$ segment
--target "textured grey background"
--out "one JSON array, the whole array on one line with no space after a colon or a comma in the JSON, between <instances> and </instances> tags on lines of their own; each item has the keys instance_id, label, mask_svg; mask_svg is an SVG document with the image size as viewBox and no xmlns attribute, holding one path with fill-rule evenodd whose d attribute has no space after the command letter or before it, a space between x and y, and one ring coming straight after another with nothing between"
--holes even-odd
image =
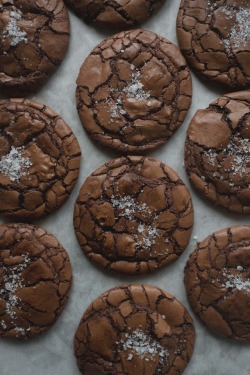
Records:
<instances>
[{"instance_id":1,"label":"textured grey background","mask_svg":"<svg viewBox=\"0 0 250 375\"><path fill-rule=\"evenodd\" d=\"M45 87L32 98L45 103L62 115L72 128L81 144L82 154L81 174L77 185L69 200L59 211L44 219L36 222L56 235L67 250L70 256L73 268L74 281L69 301L63 313L57 323L46 333L39 338L26 342L16 342L0 339L0 375L79 375L73 352L73 336L84 311L93 299L103 292L112 287L127 283L145 283L158 286L174 294L190 311L183 286L183 271L187 258L195 246L194 236L201 240L214 231L224 227L236 224L250 224L249 216L245 216L230 214L212 206L198 197L195 191L191 189L195 213L195 224L190 244L183 256L175 263L157 273L136 278L119 276L102 272L89 262L82 253L75 238L72 223L73 205L81 185L87 176L95 169L108 160L117 156L113 153L108 153L90 141L83 130L75 108L75 81L82 62L97 44L110 34L87 25L70 13L71 25L71 38L69 51L62 65ZM238 343L217 337L204 328L197 319L194 319L197 335L195 350L191 361L184 375L250 375L249 344ZM183 166L183 148L187 127L197 108L205 108L213 100L222 95L225 91L216 89L200 81L193 74L193 102L185 122L182 126L166 145L151 154L175 169L189 187L189 184ZM175 27L175 22L180 0L167 0L165 5L161 9L151 20L144 24L142 28L151 30L177 43Z\"/></svg>"}]
</instances>

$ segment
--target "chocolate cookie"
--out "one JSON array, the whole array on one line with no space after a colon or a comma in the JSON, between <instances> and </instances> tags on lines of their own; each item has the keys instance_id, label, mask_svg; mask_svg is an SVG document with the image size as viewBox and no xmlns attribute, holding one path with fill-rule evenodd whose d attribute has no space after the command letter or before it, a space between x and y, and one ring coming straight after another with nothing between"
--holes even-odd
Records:
<instances>
[{"instance_id":1,"label":"chocolate cookie","mask_svg":"<svg viewBox=\"0 0 250 375\"><path fill-rule=\"evenodd\" d=\"M68 47L70 26L67 11L62 0L39 1L25 0L0 0L0 89L12 96L23 95L31 91L35 91L42 85L43 85L65 56Z\"/></svg>"},{"instance_id":2,"label":"chocolate cookie","mask_svg":"<svg viewBox=\"0 0 250 375\"><path fill-rule=\"evenodd\" d=\"M77 81L77 103L79 115L84 127L92 139L109 148L125 154L142 152L151 150L163 144L183 122L191 102L192 87L190 74L185 61L177 47L167 40L150 31L135 30L120 33L105 40L95 48L82 65Z\"/></svg>"},{"instance_id":3,"label":"chocolate cookie","mask_svg":"<svg viewBox=\"0 0 250 375\"><path fill-rule=\"evenodd\" d=\"M250 85L250 29L249 25L250 13L250 7L249 0L226 0L222 1L208 0L182 0L177 19L177 34L180 47L190 64L200 73L203 78L225 85L230 88L244 88Z\"/></svg>"},{"instance_id":4,"label":"chocolate cookie","mask_svg":"<svg viewBox=\"0 0 250 375\"><path fill-rule=\"evenodd\" d=\"M234 212L250 214L250 91L244 91L226 95L216 100L206 109L197 111L191 122L188 130L185 148L185 160L187 173L191 182L198 191L206 198L212 202Z\"/></svg>"},{"instance_id":5,"label":"chocolate cookie","mask_svg":"<svg viewBox=\"0 0 250 375\"><path fill-rule=\"evenodd\" d=\"M24 339L30 338L38 335L47 330L57 319L61 313L67 300L71 286L72 278L70 261L67 252L53 235L42 228L37 226L24 224L2 224L0 227L0 337Z\"/></svg>"},{"instance_id":6,"label":"chocolate cookie","mask_svg":"<svg viewBox=\"0 0 250 375\"><path fill-rule=\"evenodd\" d=\"M0 214L16 218L29 219L39 218L50 213L61 206L69 196L75 184L79 174L80 152L79 144L72 131L60 116L44 105L31 100L20 99L0 100Z\"/></svg>"},{"instance_id":7,"label":"chocolate cookie","mask_svg":"<svg viewBox=\"0 0 250 375\"><path fill-rule=\"evenodd\" d=\"M71 7L78 15L83 16L86 21L89 22L104 26L125 27L132 27L142 23L151 16L153 12L161 6L166 0L129 0L131 1L123 0L65 0L65 3Z\"/></svg>"},{"instance_id":8,"label":"chocolate cookie","mask_svg":"<svg viewBox=\"0 0 250 375\"><path fill-rule=\"evenodd\" d=\"M149 272L160 268L174 261L182 254L189 242L193 223L193 209L190 194L183 182L171 168L157 160L146 157L133 156L120 158L105 164L90 175L82 186L75 205L74 216L74 225L77 238L82 249L89 258L104 268L128 274L136 274Z\"/></svg>"},{"instance_id":9,"label":"chocolate cookie","mask_svg":"<svg viewBox=\"0 0 250 375\"><path fill-rule=\"evenodd\" d=\"M250 226L235 226L230 228L226 228L214 233L201 242L193 252L190 257L185 269L185 285L190 305L201 321L211 329L232 339L250 340L250 321L249 317L250 307Z\"/></svg>"},{"instance_id":10,"label":"chocolate cookie","mask_svg":"<svg viewBox=\"0 0 250 375\"><path fill-rule=\"evenodd\" d=\"M177 375L182 374L192 355L195 339L195 332L191 318L185 307L172 295L158 288L144 285L130 285L114 288L103 294L93 302L85 312L75 335L75 353L80 371L85 375L100 374L115 375L119 374L136 375L151 375L155 374L164 375Z\"/></svg>"}]
</instances>

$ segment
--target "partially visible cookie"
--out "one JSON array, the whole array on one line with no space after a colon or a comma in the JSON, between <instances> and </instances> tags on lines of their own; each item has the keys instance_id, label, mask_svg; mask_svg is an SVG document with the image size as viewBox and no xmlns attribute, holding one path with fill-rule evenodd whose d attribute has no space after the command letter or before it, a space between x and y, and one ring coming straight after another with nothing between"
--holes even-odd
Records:
<instances>
[{"instance_id":1,"label":"partially visible cookie","mask_svg":"<svg viewBox=\"0 0 250 375\"><path fill-rule=\"evenodd\" d=\"M136 154L152 150L166 142L169 137L181 126L191 103L192 91L192 86L190 73L185 61L178 48L168 40L150 31L140 30L134 30L119 33L106 39L97 46L87 58L81 67L77 81L77 107L82 124L92 139L106 147L124 154Z\"/></svg>"},{"instance_id":2,"label":"partially visible cookie","mask_svg":"<svg viewBox=\"0 0 250 375\"><path fill-rule=\"evenodd\" d=\"M250 340L250 321L249 317L250 309L250 226L235 226L230 228L226 228L212 234L200 243L190 256L185 269L185 285L190 305L196 314L207 327L232 339Z\"/></svg>"},{"instance_id":3,"label":"partially visible cookie","mask_svg":"<svg viewBox=\"0 0 250 375\"><path fill-rule=\"evenodd\" d=\"M98 25L116 27L120 28L133 27L142 23L148 19L156 9L158 9L166 0L129 0L131 1L123 0L65 0L65 3L69 6L79 15L83 17L88 22L93 23Z\"/></svg>"},{"instance_id":4,"label":"partially visible cookie","mask_svg":"<svg viewBox=\"0 0 250 375\"><path fill-rule=\"evenodd\" d=\"M168 166L153 158L132 156L132 157L120 158L105 164L90 175L83 184L76 202L74 212L74 225L77 238L84 253L94 262L106 269L128 274L138 274L153 271L167 265L177 259L187 247L193 226L193 211L190 193L180 177Z\"/></svg>"},{"instance_id":5,"label":"partially visible cookie","mask_svg":"<svg viewBox=\"0 0 250 375\"><path fill-rule=\"evenodd\" d=\"M207 80L219 83L232 89L236 89L249 87L250 83L250 29L249 25L250 15L250 5L249 0L228 0L224 1L206 0L182 0L177 19L177 34L180 48L190 64Z\"/></svg>"},{"instance_id":6,"label":"partially visible cookie","mask_svg":"<svg viewBox=\"0 0 250 375\"><path fill-rule=\"evenodd\" d=\"M74 345L78 366L82 374L98 374L115 375L119 374L136 375L167 375L182 374L191 358L195 340L195 332L192 319L185 307L172 295L156 287L144 285L130 285L111 289L100 296L90 305L84 314L75 335Z\"/></svg>"},{"instance_id":7,"label":"partially visible cookie","mask_svg":"<svg viewBox=\"0 0 250 375\"><path fill-rule=\"evenodd\" d=\"M61 206L69 196L78 178L80 159L80 147L71 129L59 115L43 104L27 99L0 100L0 214L23 219L33 219L41 217L50 213Z\"/></svg>"},{"instance_id":8,"label":"partially visible cookie","mask_svg":"<svg viewBox=\"0 0 250 375\"><path fill-rule=\"evenodd\" d=\"M212 102L208 108L203 110L198 110L191 121L187 134L185 149L185 161L187 174L191 182L198 191L206 198L217 205L221 206L233 212L250 214L250 91L243 91L226 95Z\"/></svg>"},{"instance_id":9,"label":"partially visible cookie","mask_svg":"<svg viewBox=\"0 0 250 375\"><path fill-rule=\"evenodd\" d=\"M67 252L53 235L40 227L32 225L22 224L0 224L0 337L24 339L30 338L38 335L47 330L57 319L61 313L69 296L72 279L71 267L69 258Z\"/></svg>"},{"instance_id":10,"label":"partially visible cookie","mask_svg":"<svg viewBox=\"0 0 250 375\"><path fill-rule=\"evenodd\" d=\"M37 91L39 87L43 85L61 62L63 59L68 49L70 28L67 10L62 0L39 1L21 0L0 0L0 89L11 96L23 96L31 91Z\"/></svg>"}]
</instances>

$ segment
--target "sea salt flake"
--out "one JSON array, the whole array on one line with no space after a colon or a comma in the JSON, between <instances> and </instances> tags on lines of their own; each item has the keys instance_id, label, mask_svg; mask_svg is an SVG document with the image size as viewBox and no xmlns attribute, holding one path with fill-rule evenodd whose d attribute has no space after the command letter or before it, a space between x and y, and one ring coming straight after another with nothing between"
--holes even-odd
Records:
<instances>
[{"instance_id":1,"label":"sea salt flake","mask_svg":"<svg viewBox=\"0 0 250 375\"><path fill-rule=\"evenodd\" d=\"M208 7L212 8L211 9L215 8L216 4L214 1L215 0L208 0L207 5L208 3Z\"/></svg>"},{"instance_id":2,"label":"sea salt flake","mask_svg":"<svg viewBox=\"0 0 250 375\"><path fill-rule=\"evenodd\" d=\"M27 43L28 41L26 32L21 30L17 24L17 21L21 21L22 20L22 16L19 13L12 11L9 14L10 18L8 23L5 29L4 34L10 37L11 39L11 46L15 46L22 42Z\"/></svg>"},{"instance_id":3,"label":"sea salt flake","mask_svg":"<svg viewBox=\"0 0 250 375\"><path fill-rule=\"evenodd\" d=\"M250 140L246 138L241 138L237 133L232 140L231 138L231 140L224 152L233 157L233 164L231 169L241 175L246 172L246 166L250 161Z\"/></svg>"},{"instance_id":4,"label":"sea salt flake","mask_svg":"<svg viewBox=\"0 0 250 375\"><path fill-rule=\"evenodd\" d=\"M240 134L236 133L233 136L225 149L223 149L220 155L223 156L222 160L229 157L231 158L231 162L230 166L226 171L223 167L223 171L240 175L241 177L247 171L246 168L250 161L250 139L241 137ZM211 149L205 151L203 155L209 158L210 165L214 166L216 160L218 156L216 152ZM221 174L214 171L213 176L219 178L223 181L223 176L219 175ZM231 181L229 186L233 186ZM218 163L220 167L220 163L218 162Z\"/></svg>"},{"instance_id":5,"label":"sea salt flake","mask_svg":"<svg viewBox=\"0 0 250 375\"><path fill-rule=\"evenodd\" d=\"M111 202L114 208L117 208L121 211L118 215L123 216L129 219L133 219L136 212L137 211L142 212L147 210L148 215L152 214L150 209L149 209L145 203L139 204L141 203L137 203L135 199L131 196L127 195L128 196L119 197L115 197L113 194L111 197Z\"/></svg>"},{"instance_id":6,"label":"sea salt flake","mask_svg":"<svg viewBox=\"0 0 250 375\"><path fill-rule=\"evenodd\" d=\"M7 302L6 304L6 308L5 311L6 309L6 313L13 321L16 317L16 314L14 310L13 309L13 308L10 303Z\"/></svg>"},{"instance_id":7,"label":"sea salt flake","mask_svg":"<svg viewBox=\"0 0 250 375\"><path fill-rule=\"evenodd\" d=\"M113 119L119 117L121 116L119 115L126 115L126 111L122 108L122 105L123 103L121 98L118 98L116 102L111 106L110 110L111 118Z\"/></svg>"},{"instance_id":8,"label":"sea salt flake","mask_svg":"<svg viewBox=\"0 0 250 375\"><path fill-rule=\"evenodd\" d=\"M211 149L208 149L210 150L204 152L204 156L208 157L209 161L209 164L213 166L215 165L215 161L217 156L217 153Z\"/></svg>"},{"instance_id":9,"label":"sea salt flake","mask_svg":"<svg viewBox=\"0 0 250 375\"><path fill-rule=\"evenodd\" d=\"M168 352L157 340L153 339L147 335L139 329L138 329L130 333L125 333L125 341L121 342L123 350L124 351L128 350L132 351L134 355L138 356L142 359L146 361L154 361L156 356L159 356L159 360L162 365L165 362L169 356Z\"/></svg>"},{"instance_id":10,"label":"sea salt flake","mask_svg":"<svg viewBox=\"0 0 250 375\"><path fill-rule=\"evenodd\" d=\"M241 44L244 48L250 40L250 8L240 8L236 13L236 19L235 23L230 32L229 37L223 40L224 45L226 49L229 49L231 44L234 48L239 48ZM229 18L233 18L234 16L235 11L230 9L229 7L225 7L225 13L228 19Z\"/></svg>"},{"instance_id":11,"label":"sea salt flake","mask_svg":"<svg viewBox=\"0 0 250 375\"><path fill-rule=\"evenodd\" d=\"M15 309L17 309L21 301L19 297L14 294L18 289L23 287L23 281L21 276L21 272L27 267L30 261L28 254L22 254L23 259L21 263L12 267L3 267L3 279L5 284L4 297L6 301L6 308L5 306L6 315L10 317L12 321L10 322L15 326L15 330L25 336L25 329L16 325L16 319L17 317ZM2 289L1 292L2 295Z\"/></svg>"},{"instance_id":12,"label":"sea salt flake","mask_svg":"<svg viewBox=\"0 0 250 375\"><path fill-rule=\"evenodd\" d=\"M250 293L250 280L245 280L241 274L229 274L226 268L223 271L223 275L227 280L222 286L228 289L231 288Z\"/></svg>"},{"instance_id":13,"label":"sea salt flake","mask_svg":"<svg viewBox=\"0 0 250 375\"><path fill-rule=\"evenodd\" d=\"M5 328L6 330L7 326L4 320L3 319L0 323L0 324L4 330Z\"/></svg>"},{"instance_id":14,"label":"sea salt flake","mask_svg":"<svg viewBox=\"0 0 250 375\"><path fill-rule=\"evenodd\" d=\"M25 335L25 329L21 327L17 327L16 325L15 330L16 332L20 332L22 334L20 335Z\"/></svg>"},{"instance_id":15,"label":"sea salt flake","mask_svg":"<svg viewBox=\"0 0 250 375\"><path fill-rule=\"evenodd\" d=\"M136 69L134 65L132 63L129 68L133 71L130 82L123 88L122 93L126 95L127 98L131 98L135 99L139 101L150 98L150 93L149 93L144 90L144 86L140 81L141 77L141 73L139 69ZM111 107L109 113L110 111L111 117L111 122L113 122L113 119L120 116L121 115L126 115L126 112L122 106L124 104L120 95L116 100L116 101ZM118 92L118 90L114 88L110 88L111 93L112 92ZM153 103L149 101L146 105L150 107Z\"/></svg>"},{"instance_id":16,"label":"sea salt flake","mask_svg":"<svg viewBox=\"0 0 250 375\"><path fill-rule=\"evenodd\" d=\"M153 215L152 211L149 208L145 203L137 203L135 199L129 195L121 197L115 197L113 194L111 197L111 202L113 207L120 210L119 215L126 218L131 220L135 219L136 212L140 212L144 213L149 216L153 217L153 220L157 219L157 215ZM140 222L137 229L137 235L136 232L133 236L136 241L136 248L151 248L159 234L157 228L151 225Z\"/></svg>"},{"instance_id":17,"label":"sea salt flake","mask_svg":"<svg viewBox=\"0 0 250 375\"><path fill-rule=\"evenodd\" d=\"M12 289L12 284L11 283L7 283L5 284L5 288L7 291L11 291Z\"/></svg>"},{"instance_id":18,"label":"sea salt flake","mask_svg":"<svg viewBox=\"0 0 250 375\"><path fill-rule=\"evenodd\" d=\"M144 231L144 225L142 224L141 223L138 227L138 231L139 233L143 233Z\"/></svg>"},{"instance_id":19,"label":"sea salt flake","mask_svg":"<svg viewBox=\"0 0 250 375\"><path fill-rule=\"evenodd\" d=\"M9 302L11 306L17 306L21 300L17 296L13 295L10 295L9 298Z\"/></svg>"},{"instance_id":20,"label":"sea salt flake","mask_svg":"<svg viewBox=\"0 0 250 375\"><path fill-rule=\"evenodd\" d=\"M115 105L111 106L110 111L110 113L112 118L116 118L118 116L118 112L117 107L118 106Z\"/></svg>"},{"instance_id":21,"label":"sea salt flake","mask_svg":"<svg viewBox=\"0 0 250 375\"><path fill-rule=\"evenodd\" d=\"M141 76L141 74L139 70L136 70L136 72L132 74L132 78L131 82L127 84L128 85L123 88L123 93L125 93L128 98L135 98L135 99L140 101L141 100L148 99L150 96L150 94L144 91L144 85L140 82Z\"/></svg>"},{"instance_id":22,"label":"sea salt flake","mask_svg":"<svg viewBox=\"0 0 250 375\"><path fill-rule=\"evenodd\" d=\"M3 156L0 160L0 172L9 177L11 181L18 181L21 177L26 175L27 168L28 170L32 164L31 160L27 157L23 156L23 153L24 147L20 147L16 148L13 145L8 155Z\"/></svg>"}]
</instances>

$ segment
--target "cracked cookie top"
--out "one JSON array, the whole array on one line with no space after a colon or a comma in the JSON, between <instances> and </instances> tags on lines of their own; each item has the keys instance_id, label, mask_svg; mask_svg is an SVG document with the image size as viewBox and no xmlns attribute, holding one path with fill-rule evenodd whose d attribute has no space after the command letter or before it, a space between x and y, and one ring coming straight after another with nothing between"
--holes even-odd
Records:
<instances>
[{"instance_id":1,"label":"cracked cookie top","mask_svg":"<svg viewBox=\"0 0 250 375\"><path fill-rule=\"evenodd\" d=\"M198 191L206 198L212 202L236 213L250 213L250 91L243 91L226 95L212 102L207 109L198 110L190 123L187 135L185 147L185 161L187 173L191 182Z\"/></svg>"},{"instance_id":2,"label":"cracked cookie top","mask_svg":"<svg viewBox=\"0 0 250 375\"><path fill-rule=\"evenodd\" d=\"M250 304L250 226L235 226L230 228L226 228L214 233L199 243L197 247L190 256L185 269L185 285L190 305L196 314L205 325L216 332L233 339L250 340L249 308Z\"/></svg>"},{"instance_id":3,"label":"cracked cookie top","mask_svg":"<svg viewBox=\"0 0 250 375\"><path fill-rule=\"evenodd\" d=\"M85 312L75 335L74 347L78 365L82 374L131 375L153 375L182 374L192 355L195 338L195 332L191 317L183 305L172 295L158 288L146 285L129 285L114 288L104 293L93 302Z\"/></svg>"},{"instance_id":4,"label":"cracked cookie top","mask_svg":"<svg viewBox=\"0 0 250 375\"><path fill-rule=\"evenodd\" d=\"M11 96L23 96L31 91L36 91L39 87L43 85L65 56L68 47L70 26L67 11L62 0L39 1L37 0L0 0L0 88L6 93Z\"/></svg>"},{"instance_id":5,"label":"cracked cookie top","mask_svg":"<svg viewBox=\"0 0 250 375\"><path fill-rule=\"evenodd\" d=\"M77 14L84 17L87 22L94 23L98 25L122 28L132 27L142 23L151 16L153 12L161 6L166 0L66 0L65 3L71 7Z\"/></svg>"},{"instance_id":6,"label":"cracked cookie top","mask_svg":"<svg viewBox=\"0 0 250 375\"><path fill-rule=\"evenodd\" d=\"M180 178L170 167L152 158L132 156L120 158L105 164L90 175L83 184L75 205L74 216L74 225L77 238L82 249L89 258L105 269L130 274L137 274L149 272L160 268L174 261L182 254L189 242L193 223L193 209L190 195L188 190Z\"/></svg>"},{"instance_id":7,"label":"cracked cookie top","mask_svg":"<svg viewBox=\"0 0 250 375\"><path fill-rule=\"evenodd\" d=\"M78 142L71 129L59 115L44 105L27 99L0 100L0 214L23 219L35 219L48 214L61 206L69 196L78 178L80 159L80 150Z\"/></svg>"},{"instance_id":8,"label":"cracked cookie top","mask_svg":"<svg viewBox=\"0 0 250 375\"><path fill-rule=\"evenodd\" d=\"M170 136L181 126L191 103L192 87L190 74L185 61L177 47L167 40L150 31L134 30L120 33L108 38L97 46L86 59L81 68L77 81L77 107L82 124L92 139L109 148L124 154L135 154L151 150L165 143Z\"/></svg>"},{"instance_id":9,"label":"cracked cookie top","mask_svg":"<svg viewBox=\"0 0 250 375\"><path fill-rule=\"evenodd\" d=\"M250 55L250 27L249 23L250 15L250 9L249 0L182 0L177 19L177 34L180 47L190 64L205 78L210 81L217 82L231 88L240 88L249 87L250 83L250 71L249 67Z\"/></svg>"},{"instance_id":10,"label":"cracked cookie top","mask_svg":"<svg viewBox=\"0 0 250 375\"><path fill-rule=\"evenodd\" d=\"M52 234L37 226L24 224L0 224L0 337L23 339L31 338L40 334L45 331L54 323L61 313L67 300L71 285L72 278L70 261L67 252Z\"/></svg>"}]
</instances>

